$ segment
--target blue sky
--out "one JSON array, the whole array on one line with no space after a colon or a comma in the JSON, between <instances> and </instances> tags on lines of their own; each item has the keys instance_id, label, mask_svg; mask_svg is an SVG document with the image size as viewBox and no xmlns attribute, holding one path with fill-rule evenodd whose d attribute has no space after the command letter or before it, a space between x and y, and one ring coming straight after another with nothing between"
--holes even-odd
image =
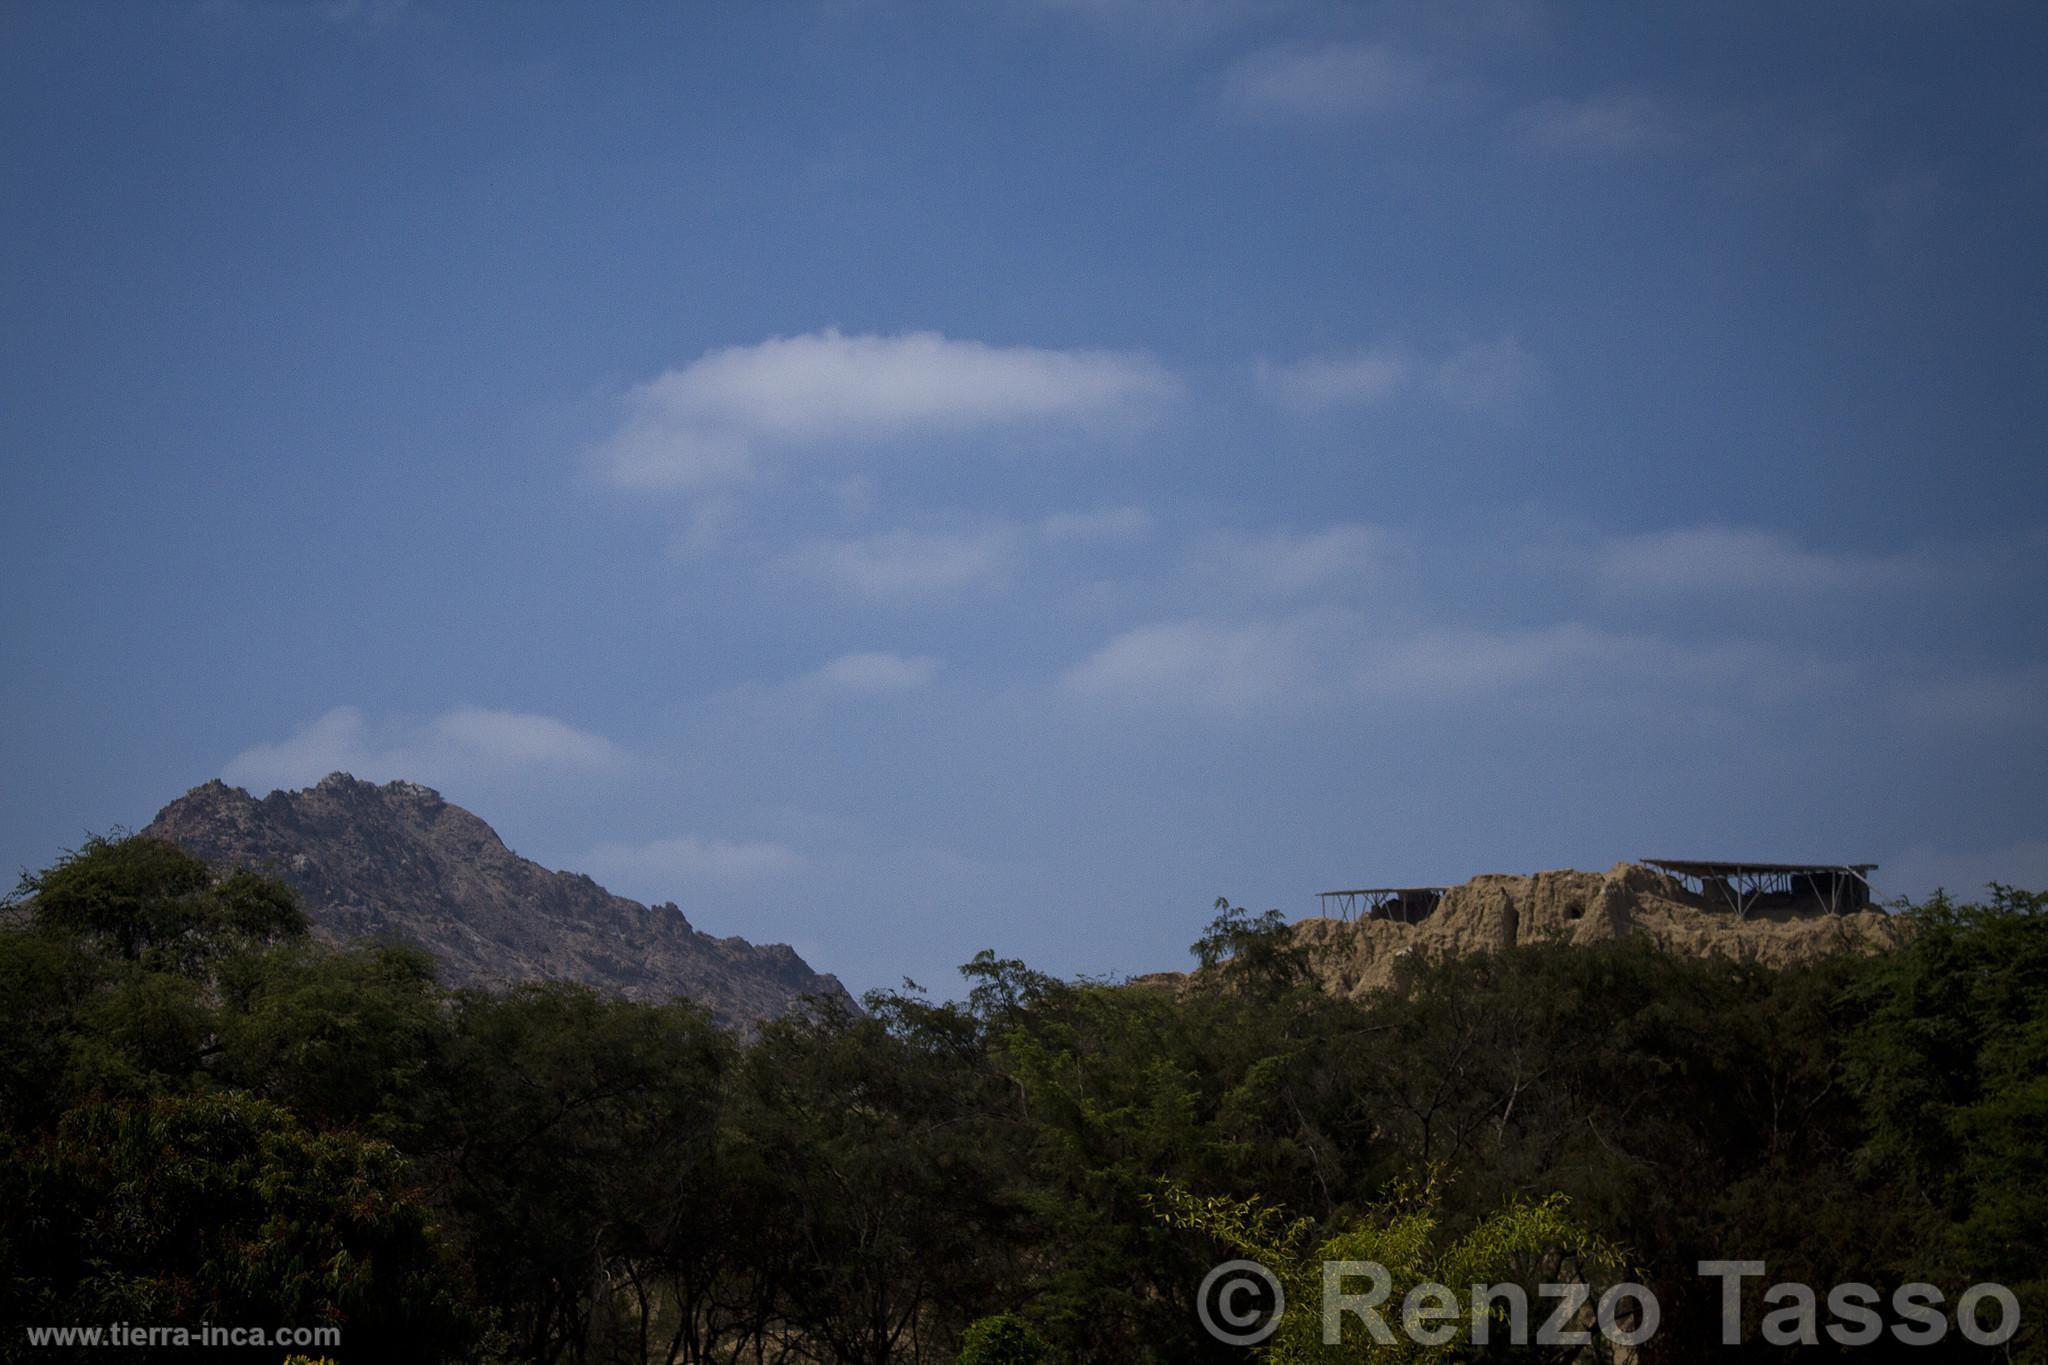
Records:
<instances>
[{"instance_id":1,"label":"blue sky","mask_svg":"<svg viewBox=\"0 0 2048 1365\"><path fill-rule=\"evenodd\" d=\"M424 781L493 822L516 850L646 900L675 899L703 929L789 943L859 989L911 976L938 990L983 946L1061 973L1177 967L1217 896L1307 914L1319 889L1668 856L1878 860L1887 895L2005 880L2048 886L2048 250L2048 15L2035 5L1883 3L1669 7L1182 0L584 6L345 3L51 4L0 6L0 507L5 507L1 855L30 867L217 774L260 793L335 770Z\"/></svg>"}]
</instances>

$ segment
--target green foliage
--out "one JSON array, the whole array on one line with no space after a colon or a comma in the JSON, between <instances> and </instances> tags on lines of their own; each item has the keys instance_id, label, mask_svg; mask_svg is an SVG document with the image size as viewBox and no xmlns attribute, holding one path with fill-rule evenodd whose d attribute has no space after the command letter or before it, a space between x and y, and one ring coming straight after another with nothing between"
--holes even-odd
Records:
<instances>
[{"instance_id":1,"label":"green foliage","mask_svg":"<svg viewBox=\"0 0 2048 1365\"><path fill-rule=\"evenodd\" d=\"M2042 1131L2048 1131L2048 919L2041 896L1997 888L1984 906L1936 900L1909 913L1905 948L1784 969L1668 955L1643 942L1536 947L1411 966L1395 990L1356 1000L1323 992L1285 921L1219 903L1194 953L1210 969L1178 984L1060 981L987 951L967 966L964 1004L933 1003L914 990L870 996L865 1013L822 1006L733 1039L688 1005L630 1003L559 985L449 993L417 952L309 941L283 889L246 874L220 875L148 840L95 840L22 886L0 931L0 1318L15 1322L347 1315L344 1361L389 1341L388 1358L462 1358L496 1349L531 1362L946 1362L981 1354L1180 1365L1228 1355L1199 1326L1193 1296L1221 1241L1285 1272L1302 1302L1320 1297L1301 1277L1324 1256L1381 1261L1408 1285L1611 1271L1625 1242L1664 1309L1658 1359L1690 1361L1718 1334L1718 1289L1693 1273L1699 1259L1765 1258L1773 1276L1812 1284L2000 1281L2020 1292L2032 1333L2048 1318ZM1318 1358L1321 1343L1281 1335L1273 1359Z\"/></svg>"},{"instance_id":2,"label":"green foliage","mask_svg":"<svg viewBox=\"0 0 2048 1365\"><path fill-rule=\"evenodd\" d=\"M1511 1283L1531 1288L1540 1280L1561 1280L1624 1271L1628 1261L1619 1248L1570 1216L1567 1196L1557 1192L1535 1200L1513 1195L1455 1238L1442 1235L1444 1185L1439 1169L1430 1166L1419 1179L1398 1179L1386 1196L1324 1236L1315 1236L1313 1219L1292 1219L1259 1198L1197 1197L1175 1181L1164 1181L1154 1206L1158 1216L1172 1227L1204 1232L1277 1276L1289 1305L1275 1333L1256 1352L1274 1365L1302 1365L1323 1361L1446 1362L1464 1358L1471 1348L1472 1326L1469 1312L1442 1326L1445 1341L1424 1345L1407 1328L1429 1324L1403 1319L1401 1306L1418 1286L1448 1286L1464 1307L1471 1285ZM1321 1313L1325 1262L1371 1262L1387 1269L1392 1284L1386 1300L1391 1343L1373 1342L1356 1316L1343 1317L1341 1342L1325 1345ZM1505 1321L1505 1309L1495 1307L1496 1320Z\"/></svg>"},{"instance_id":3,"label":"green foliage","mask_svg":"<svg viewBox=\"0 0 2048 1365\"><path fill-rule=\"evenodd\" d=\"M1291 926L1281 912L1272 908L1257 916L1219 896L1213 904L1218 913L1190 949L1210 978L1268 998L1308 982L1312 968L1306 951L1295 942Z\"/></svg>"},{"instance_id":4,"label":"green foliage","mask_svg":"<svg viewBox=\"0 0 2048 1365\"><path fill-rule=\"evenodd\" d=\"M1060 994L1063 985L1056 979L1030 969L1019 959L999 959L992 950L984 949L959 971L970 984L967 1008L975 1018L988 1027L1008 1028L1022 1021L1032 1011Z\"/></svg>"},{"instance_id":5,"label":"green foliage","mask_svg":"<svg viewBox=\"0 0 2048 1365\"><path fill-rule=\"evenodd\" d=\"M1871 965L1849 995L1863 1015L1846 1048L1846 1078L1863 1107L1867 1136L1856 1155L1863 1170L1913 1193L1908 1208L1922 1235L1917 1248L1894 1264L1900 1273L2002 1282L2020 1296L2030 1346L2048 1336L2048 1141L2048 913L2048 896L1996 885L1986 905L1960 905L1941 895L1908 913L1915 932L1907 948Z\"/></svg>"},{"instance_id":6,"label":"green foliage","mask_svg":"<svg viewBox=\"0 0 2048 1365\"><path fill-rule=\"evenodd\" d=\"M731 1064L732 1044L700 1011L681 1003L652 1007L604 997L578 985L551 984L458 995L435 1076L414 1119L426 1166L435 1174L462 1233L481 1289L501 1306L521 1352L534 1359L586 1359L616 1335L651 1331L660 1300L649 1280L685 1262L722 1226L713 1165L723 1075Z\"/></svg>"},{"instance_id":7,"label":"green foliage","mask_svg":"<svg viewBox=\"0 0 2048 1365\"><path fill-rule=\"evenodd\" d=\"M1051 1346L1029 1322L1013 1313L1002 1313L982 1318L970 1324L963 1334L957 1365L1042 1365L1051 1358Z\"/></svg>"},{"instance_id":8,"label":"green foliage","mask_svg":"<svg viewBox=\"0 0 2048 1365\"><path fill-rule=\"evenodd\" d=\"M74 1002L70 1024L67 1072L59 1094L66 1104L94 1097L142 1098L163 1093L181 1092L203 1083L205 1062L212 1049L217 1018L215 1003L205 984L181 973L151 970L139 963L118 961L106 965L93 990Z\"/></svg>"},{"instance_id":9,"label":"green foliage","mask_svg":"<svg viewBox=\"0 0 2048 1365\"><path fill-rule=\"evenodd\" d=\"M81 1004L97 990L110 968L102 957L72 936L21 924L0 927L0 1129L28 1132L48 1124L62 1106L74 1056L84 1041L73 1023Z\"/></svg>"},{"instance_id":10,"label":"green foliage","mask_svg":"<svg viewBox=\"0 0 2048 1365\"><path fill-rule=\"evenodd\" d=\"M754 1214L756 1264L785 1268L777 1315L801 1327L833 1360L878 1363L903 1358L923 1339L947 1340L1018 1273L1010 1256L1024 1212L1008 1192L1018 1140L995 1077L987 1069L977 1026L967 1013L908 994L871 994L865 1017L830 1009L769 1024L746 1056L733 1097L731 1169Z\"/></svg>"},{"instance_id":11,"label":"green foliage","mask_svg":"<svg viewBox=\"0 0 2048 1365\"><path fill-rule=\"evenodd\" d=\"M11 900L27 906L38 926L100 939L126 960L143 960L153 968L190 974L203 970L235 947L301 936L309 927L288 887L246 869L218 874L202 861L164 841L137 836L114 839L94 836L42 874L24 874Z\"/></svg>"},{"instance_id":12,"label":"green foliage","mask_svg":"<svg viewBox=\"0 0 2048 1365\"><path fill-rule=\"evenodd\" d=\"M483 1339L482 1325L465 1303L461 1278L436 1236L405 1159L392 1148L345 1133L311 1134L277 1106L242 1096L218 1095L143 1104L94 1103L70 1111L52 1134L12 1151L1 1169L0 1317L12 1323L105 1323L342 1326L349 1360L436 1361L465 1358Z\"/></svg>"},{"instance_id":13,"label":"green foliage","mask_svg":"<svg viewBox=\"0 0 2048 1365\"><path fill-rule=\"evenodd\" d=\"M446 1030L445 998L436 981L432 958L416 948L382 944L339 950L308 943L290 943L271 952L230 961L221 972L215 1080L282 1102L305 1120L321 1126L354 1124L400 1141L418 1138L410 1125L422 1105Z\"/></svg>"}]
</instances>

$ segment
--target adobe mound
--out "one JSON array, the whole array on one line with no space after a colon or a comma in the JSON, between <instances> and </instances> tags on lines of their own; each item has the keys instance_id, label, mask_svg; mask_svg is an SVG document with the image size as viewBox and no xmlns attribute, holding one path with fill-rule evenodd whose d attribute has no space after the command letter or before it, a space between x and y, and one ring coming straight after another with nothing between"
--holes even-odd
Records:
<instances>
[{"instance_id":1,"label":"adobe mound","mask_svg":"<svg viewBox=\"0 0 2048 1365\"><path fill-rule=\"evenodd\" d=\"M1308 919L1294 926L1295 941L1309 949L1324 988L1348 998L1387 987L1404 957L1438 960L1547 940L1583 945L1633 937L1645 939L1672 953L1784 967L1844 951L1875 952L1901 944L1904 930L1895 916L1871 908L1836 916L1818 908L1764 908L1741 918L1719 902L1707 902L1668 874L1625 861L1603 874L1564 869L1527 875L1485 874L1448 890L1432 914L1414 924L1388 919Z\"/></svg>"}]
</instances>

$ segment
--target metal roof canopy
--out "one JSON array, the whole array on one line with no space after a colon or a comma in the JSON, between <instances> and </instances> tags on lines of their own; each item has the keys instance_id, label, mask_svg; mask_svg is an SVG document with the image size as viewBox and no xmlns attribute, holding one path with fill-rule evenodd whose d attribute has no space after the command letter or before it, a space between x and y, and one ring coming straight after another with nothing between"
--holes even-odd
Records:
<instances>
[{"instance_id":1,"label":"metal roof canopy","mask_svg":"<svg viewBox=\"0 0 2048 1365\"><path fill-rule=\"evenodd\" d=\"M1766 894L1794 894L1801 880L1831 913L1840 914L1845 887L1852 880L1862 885L1861 902L1868 904L1869 874L1880 866L1874 863L1856 864L1779 863L1699 860L1641 859L1642 864L1670 873L1703 896L1716 889L1741 918Z\"/></svg>"},{"instance_id":2,"label":"metal roof canopy","mask_svg":"<svg viewBox=\"0 0 2048 1365\"><path fill-rule=\"evenodd\" d=\"M1440 886L1423 887L1389 887L1326 891L1317 894L1326 918L1332 898L1338 901L1339 917L1348 920L1362 915L1369 917L1382 912L1391 906L1407 907L1411 898L1429 897L1429 903L1423 914L1432 910L1449 888Z\"/></svg>"}]
</instances>

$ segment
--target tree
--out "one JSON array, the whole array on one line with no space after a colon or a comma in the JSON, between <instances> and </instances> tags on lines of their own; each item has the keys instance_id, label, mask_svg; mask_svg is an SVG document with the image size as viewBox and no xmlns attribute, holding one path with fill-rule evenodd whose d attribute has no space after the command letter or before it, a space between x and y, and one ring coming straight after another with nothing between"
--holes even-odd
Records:
<instances>
[{"instance_id":1,"label":"tree","mask_svg":"<svg viewBox=\"0 0 2048 1365\"><path fill-rule=\"evenodd\" d=\"M1862 1015L1847 1048L1845 1075L1862 1108L1867 1137L1856 1155L1864 1172L1896 1183L1921 1228L1910 1258L1890 1267L1899 1275L2002 1282L2019 1296L2025 1328L2019 1343L2037 1349L2048 1333L2048 1149L2041 1136L2048 1131L2048 896L1994 884L1988 904L1958 904L1942 893L1906 912L1914 933L1905 947L1875 963L1849 996Z\"/></svg>"},{"instance_id":2,"label":"tree","mask_svg":"<svg viewBox=\"0 0 2048 1365\"><path fill-rule=\"evenodd\" d=\"M62 1094L79 1039L75 1021L81 1003L93 997L105 980L109 966L102 956L70 936L30 924L0 926L0 1130L30 1132L49 1123L63 1106Z\"/></svg>"},{"instance_id":3,"label":"tree","mask_svg":"<svg viewBox=\"0 0 2048 1365\"><path fill-rule=\"evenodd\" d=\"M171 844L150 838L94 836L39 874L25 874L8 900L15 922L0 931L0 1017L8 1038L0 1047L0 1119L19 1128L43 1126L66 1106L90 1096L135 1098L186 1090L207 1081L205 1069L221 1053L222 975L272 950L306 941L308 923L285 885L246 870L220 872Z\"/></svg>"},{"instance_id":4,"label":"tree","mask_svg":"<svg viewBox=\"0 0 2048 1365\"><path fill-rule=\"evenodd\" d=\"M1563 1281L1588 1278L1593 1270L1623 1271L1628 1260L1619 1248L1570 1217L1567 1197L1554 1193L1538 1200L1513 1196L1460 1236L1446 1240L1439 1235L1443 1182L1439 1169L1430 1167L1420 1179L1396 1181L1386 1198L1327 1236L1316 1237L1313 1219L1292 1219L1260 1198L1198 1197L1176 1182L1163 1181L1155 1205L1158 1216L1172 1226L1206 1232L1276 1275L1289 1306L1258 1354L1273 1365L1303 1365L1321 1361L1446 1362L1461 1358L1472 1343L1471 1286L1507 1283L1529 1288L1536 1279ZM1324 1345L1321 1312L1326 1262L1372 1263L1385 1269L1392 1283L1384 1302L1392 1341L1374 1342L1354 1315L1342 1318L1342 1340L1336 1345ZM1409 1294L1421 1285L1450 1288L1462 1312L1437 1326L1442 1340L1425 1343L1412 1328L1430 1325L1406 1313ZM1507 1321L1507 1309L1496 1305L1488 1316L1495 1322Z\"/></svg>"},{"instance_id":5,"label":"tree","mask_svg":"<svg viewBox=\"0 0 2048 1365\"><path fill-rule=\"evenodd\" d=\"M1311 981L1311 965L1306 950L1295 942L1291 927L1281 911L1272 908L1255 917L1242 907L1232 907L1228 898L1219 896L1213 904L1218 913L1191 948L1201 969L1255 995L1271 997Z\"/></svg>"},{"instance_id":6,"label":"tree","mask_svg":"<svg viewBox=\"0 0 2048 1365\"><path fill-rule=\"evenodd\" d=\"M750 1257L774 1292L772 1326L800 1333L829 1359L860 1365L943 1359L973 1309L994 1302L1018 1277L1013 1252L1024 1214L1010 1186L1017 1133L1002 1086L986 1065L980 1027L968 1012L906 994L869 994L865 1016L832 1008L771 1022L748 1052L734 1094L732 1168L736 1183L751 1192L757 1241Z\"/></svg>"},{"instance_id":7,"label":"tree","mask_svg":"<svg viewBox=\"0 0 2048 1365\"><path fill-rule=\"evenodd\" d=\"M302 1119L317 1126L354 1125L409 1145L419 1136L411 1128L447 1034L445 998L436 981L433 959L420 948L388 944L341 948L301 940L226 961L220 970L218 1036L212 1071L215 1080L283 1103Z\"/></svg>"},{"instance_id":8,"label":"tree","mask_svg":"<svg viewBox=\"0 0 2048 1365\"><path fill-rule=\"evenodd\" d=\"M461 1272L439 1240L405 1159L393 1148L345 1131L310 1133L278 1105L230 1093L132 1103L91 1102L68 1113L53 1133L29 1141L9 1136L0 1169L0 1318L12 1323L145 1323L161 1325L339 1326L343 1339L340 1362L477 1360L489 1342L485 1322L468 1301Z\"/></svg>"},{"instance_id":9,"label":"tree","mask_svg":"<svg viewBox=\"0 0 2048 1365\"><path fill-rule=\"evenodd\" d=\"M1051 1357L1051 1346L1029 1322L1013 1313L1003 1313L979 1319L970 1325L963 1334L957 1365L1042 1365Z\"/></svg>"},{"instance_id":10,"label":"tree","mask_svg":"<svg viewBox=\"0 0 2048 1365\"><path fill-rule=\"evenodd\" d=\"M169 842L141 836L111 838L95 835L40 874L24 874L9 902L26 906L37 925L102 941L124 959L187 975L202 972L232 948L304 936L309 926L288 886L245 869L220 873Z\"/></svg>"},{"instance_id":11,"label":"tree","mask_svg":"<svg viewBox=\"0 0 2048 1365\"><path fill-rule=\"evenodd\" d=\"M677 1310L659 1281L692 1255L725 1253L718 1210L721 1183L714 1165L723 1078L731 1062L732 1041L688 1003L649 1005L604 997L583 986L550 983L458 995L448 1037L411 1127L423 1146L423 1164L435 1175L456 1215L480 1285L492 1303L501 1304L523 1357L539 1362L611 1357L667 1359L662 1323Z\"/></svg>"}]
</instances>

